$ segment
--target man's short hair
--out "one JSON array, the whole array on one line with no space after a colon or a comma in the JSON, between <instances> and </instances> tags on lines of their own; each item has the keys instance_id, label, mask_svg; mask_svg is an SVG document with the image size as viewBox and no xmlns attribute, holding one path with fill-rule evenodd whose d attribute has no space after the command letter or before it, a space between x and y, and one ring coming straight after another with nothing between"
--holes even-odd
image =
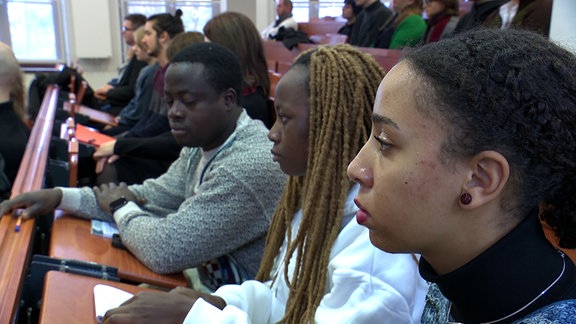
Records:
<instances>
[{"instance_id":1,"label":"man's short hair","mask_svg":"<svg viewBox=\"0 0 576 324\"><path fill-rule=\"evenodd\" d=\"M132 24L132 29L135 30L144 25L147 19L145 15L134 13L136 14L130 14L125 17L124 20L127 20L131 22Z\"/></svg>"},{"instance_id":2,"label":"man's short hair","mask_svg":"<svg viewBox=\"0 0 576 324\"><path fill-rule=\"evenodd\" d=\"M216 43L198 43L187 47L175 54L171 62L172 64L179 63L201 63L204 67L204 76L206 81L212 88L218 92L222 92L231 88L236 91L237 104L241 103L242 86L243 78L243 74L239 59L233 52L223 46Z\"/></svg>"}]
</instances>

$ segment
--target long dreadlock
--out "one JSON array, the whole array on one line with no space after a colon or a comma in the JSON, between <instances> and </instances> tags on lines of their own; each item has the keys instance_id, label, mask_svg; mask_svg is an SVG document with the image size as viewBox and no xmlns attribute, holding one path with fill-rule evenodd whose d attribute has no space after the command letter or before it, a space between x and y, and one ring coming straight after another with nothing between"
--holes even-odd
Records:
<instances>
[{"instance_id":1,"label":"long dreadlock","mask_svg":"<svg viewBox=\"0 0 576 324\"><path fill-rule=\"evenodd\" d=\"M327 270L332 246L341 228L344 205L351 183L346 174L347 166L370 135L372 107L378 86L385 73L371 56L348 45L339 45L331 47L318 47L303 53L296 60L292 67L301 66L308 70L307 90L309 97L310 120L309 147L306 176L300 177L290 177L275 213L268 235L263 259L257 276L257 280L269 280L276 256L286 236L291 237L291 224L293 216L298 209L302 208L302 221L297 234L288 246L282 273L291 290L282 322L291 323L314 322L315 311L326 291ZM295 271L291 279L288 273L289 260L296 251Z\"/></svg>"}]
</instances>

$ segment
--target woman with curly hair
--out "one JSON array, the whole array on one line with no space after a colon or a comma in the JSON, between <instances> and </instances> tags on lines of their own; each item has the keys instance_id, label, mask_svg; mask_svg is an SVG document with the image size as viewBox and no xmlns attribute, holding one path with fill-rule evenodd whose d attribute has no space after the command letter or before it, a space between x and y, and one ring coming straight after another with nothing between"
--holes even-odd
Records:
<instances>
[{"instance_id":1,"label":"woman with curly hair","mask_svg":"<svg viewBox=\"0 0 576 324\"><path fill-rule=\"evenodd\" d=\"M369 229L372 243L384 251L421 254L419 267L422 277L431 283L422 323L573 323L576 316L576 268L571 259L547 240L542 229L541 219L554 230L561 248L576 248L576 100L576 56L536 34L518 30L488 30L475 31L425 46L406 54L402 61L389 72L380 86L374 108L371 137L351 164L348 173L361 187L355 200L360 209L356 219Z\"/></svg>"}]
</instances>

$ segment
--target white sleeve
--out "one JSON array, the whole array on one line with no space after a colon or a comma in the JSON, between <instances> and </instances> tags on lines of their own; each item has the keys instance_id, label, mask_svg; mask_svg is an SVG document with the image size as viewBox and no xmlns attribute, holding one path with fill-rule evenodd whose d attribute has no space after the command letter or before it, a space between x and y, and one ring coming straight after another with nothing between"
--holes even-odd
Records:
<instances>
[{"instance_id":1,"label":"white sleeve","mask_svg":"<svg viewBox=\"0 0 576 324\"><path fill-rule=\"evenodd\" d=\"M423 279L419 276L417 262L411 254L391 254L383 252L371 245L367 229L358 225L353 219L340 234L334 246L332 258L329 264L328 282L329 292L325 295L316 311L315 318L315 323L419 323L421 314L423 310L427 285Z\"/></svg>"},{"instance_id":2,"label":"white sleeve","mask_svg":"<svg viewBox=\"0 0 576 324\"><path fill-rule=\"evenodd\" d=\"M218 289L214 294L224 299L227 305L223 311L200 299L196 302L189 312L184 323L194 323L209 318L212 323L269 323L272 312L272 294L270 288L267 284L253 280L244 282L240 285L225 285Z\"/></svg>"},{"instance_id":3,"label":"white sleeve","mask_svg":"<svg viewBox=\"0 0 576 324\"><path fill-rule=\"evenodd\" d=\"M234 306L226 306L223 311L200 298L195 303L184 320L184 324L200 323L205 322L208 317L212 323L233 324L249 324L251 322L247 314Z\"/></svg>"}]
</instances>

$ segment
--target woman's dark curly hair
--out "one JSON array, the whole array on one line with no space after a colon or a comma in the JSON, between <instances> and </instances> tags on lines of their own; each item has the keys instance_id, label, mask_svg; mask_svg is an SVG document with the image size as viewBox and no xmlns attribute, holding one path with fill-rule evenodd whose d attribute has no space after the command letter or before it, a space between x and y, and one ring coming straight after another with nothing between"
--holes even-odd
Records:
<instances>
[{"instance_id":1,"label":"woman's dark curly hair","mask_svg":"<svg viewBox=\"0 0 576 324\"><path fill-rule=\"evenodd\" d=\"M448 138L443 148L443 160L448 161L472 156L484 150L494 150L505 156L510 166L510 179L505 192L506 196L502 207L518 216L524 217L540 206L540 217L554 229L561 247L576 248L576 59L575 55L538 35L527 31L486 29L469 32L447 40L422 47L406 54L403 59L420 76L423 86L423 91L429 98L428 104L421 104L419 108L429 116L443 121L441 125L448 125Z\"/></svg>"}]
</instances>

